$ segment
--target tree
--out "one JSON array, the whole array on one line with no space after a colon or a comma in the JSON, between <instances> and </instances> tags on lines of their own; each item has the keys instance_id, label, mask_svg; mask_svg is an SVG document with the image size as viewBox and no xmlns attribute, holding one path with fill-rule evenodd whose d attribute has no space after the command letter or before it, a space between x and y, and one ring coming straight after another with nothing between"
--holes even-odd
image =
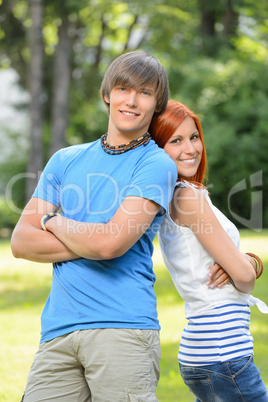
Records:
<instances>
[{"instance_id":1,"label":"tree","mask_svg":"<svg viewBox=\"0 0 268 402\"><path fill-rule=\"evenodd\" d=\"M71 63L70 56L70 24L68 16L63 16L61 24L58 30L58 43L55 50L53 71L52 92L52 98L51 105L52 103L51 122L51 137L49 154L51 155L67 144L66 137L66 132L68 121L68 116L69 92L71 68L70 63Z\"/></svg>"},{"instance_id":2,"label":"tree","mask_svg":"<svg viewBox=\"0 0 268 402\"><path fill-rule=\"evenodd\" d=\"M39 132L44 163L59 147L95 140L107 129L107 111L100 100L99 89L103 74L112 60L125 51L140 49L158 57L168 72L171 92L171 98L180 100L196 111L202 118L205 133L208 139L208 156L213 196L220 208L228 212L226 194L235 183L257 171L261 163L263 170L263 182L267 181L268 173L265 163L265 144L267 133L268 84L266 78L267 65L268 7L267 1L239 0L162 0L145 2L141 0L122 2L115 0L96 0L92 3L87 0L47 0L44 4L43 30L44 55L43 88L40 106L43 110L43 138ZM26 78L30 60L28 36L31 17L29 10L30 3L20 0L3 0L1 6L1 25L0 30L2 50L0 61L2 67L12 66L19 74L23 88L29 88ZM246 213L247 206L240 203L242 198L236 197L232 210ZM249 138L254 138L254 152L249 152L253 149ZM267 191L264 185L264 197L268 196ZM268 226L268 215L264 218ZM232 168L229 162L230 157L232 161ZM239 155L234 151L239 149Z\"/></svg>"},{"instance_id":3,"label":"tree","mask_svg":"<svg viewBox=\"0 0 268 402\"><path fill-rule=\"evenodd\" d=\"M43 88L44 52L44 48L42 31L43 19L43 0L30 0L31 27L29 31L29 45L31 56L29 68L29 88L31 97L30 106L31 131L30 136L30 151L27 172L31 178L27 182L26 198L29 199L37 183L38 177L37 173L41 171L43 167L43 143L42 139L43 133L43 101L44 92Z\"/></svg>"}]
</instances>

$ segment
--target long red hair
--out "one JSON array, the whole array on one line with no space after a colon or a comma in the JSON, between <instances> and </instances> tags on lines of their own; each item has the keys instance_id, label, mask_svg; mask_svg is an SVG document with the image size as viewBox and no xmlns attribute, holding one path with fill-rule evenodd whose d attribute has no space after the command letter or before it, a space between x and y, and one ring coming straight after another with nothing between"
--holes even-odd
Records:
<instances>
[{"instance_id":1,"label":"long red hair","mask_svg":"<svg viewBox=\"0 0 268 402\"><path fill-rule=\"evenodd\" d=\"M188 108L183 104L177 101L170 100L164 113L160 115L153 118L150 126L149 131L153 139L159 147L163 148L169 139L175 132L179 125L184 121L186 117L191 117L194 121L199 132L201 143L202 141L203 149L202 156L200 164L196 173L193 177L189 178L178 176L178 180L184 180L197 183L202 184L206 176L207 166L207 160L202 128L199 118Z\"/></svg>"}]
</instances>

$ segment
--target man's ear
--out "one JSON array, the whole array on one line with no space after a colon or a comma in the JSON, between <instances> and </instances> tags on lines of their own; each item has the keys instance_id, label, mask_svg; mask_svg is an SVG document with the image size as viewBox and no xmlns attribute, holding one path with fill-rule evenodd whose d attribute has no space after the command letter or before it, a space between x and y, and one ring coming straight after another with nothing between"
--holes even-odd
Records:
<instances>
[{"instance_id":1,"label":"man's ear","mask_svg":"<svg viewBox=\"0 0 268 402\"><path fill-rule=\"evenodd\" d=\"M107 95L103 95L105 96L103 97L105 102L108 104L110 104L110 101Z\"/></svg>"}]
</instances>

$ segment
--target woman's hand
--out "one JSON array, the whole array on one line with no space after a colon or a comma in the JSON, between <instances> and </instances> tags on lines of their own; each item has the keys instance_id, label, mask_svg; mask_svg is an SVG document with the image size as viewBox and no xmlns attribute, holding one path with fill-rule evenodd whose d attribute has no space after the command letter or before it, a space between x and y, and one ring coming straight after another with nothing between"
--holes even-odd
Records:
<instances>
[{"instance_id":1,"label":"woman's hand","mask_svg":"<svg viewBox=\"0 0 268 402\"><path fill-rule=\"evenodd\" d=\"M230 282L231 282L231 278L225 270L217 263L216 263L212 266L210 266L208 275L209 277L208 281L206 283L210 288L221 287L225 285Z\"/></svg>"}]
</instances>

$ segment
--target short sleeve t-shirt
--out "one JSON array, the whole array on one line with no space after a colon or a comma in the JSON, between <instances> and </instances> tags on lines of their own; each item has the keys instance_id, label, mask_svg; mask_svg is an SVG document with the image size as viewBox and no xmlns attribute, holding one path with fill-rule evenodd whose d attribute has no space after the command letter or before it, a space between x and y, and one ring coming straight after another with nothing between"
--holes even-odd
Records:
<instances>
[{"instance_id":1,"label":"short sleeve t-shirt","mask_svg":"<svg viewBox=\"0 0 268 402\"><path fill-rule=\"evenodd\" d=\"M159 210L151 225L133 247L119 258L98 261L81 258L77 260L53 264L53 279L50 293L41 317L41 343L75 330L93 328L124 328L159 329L154 290L155 277L152 266L153 240L172 196L177 174L176 166L169 156L151 140L148 144L119 155L110 155L101 148L100 140L94 142L66 148L59 151L50 159L43 172L33 196L47 201L62 209L62 215L80 222L107 223L113 216L125 197L136 196L151 200L159 204ZM120 233L120 225L114 228L115 236ZM129 218L128 225L136 224Z\"/></svg>"}]
</instances>

